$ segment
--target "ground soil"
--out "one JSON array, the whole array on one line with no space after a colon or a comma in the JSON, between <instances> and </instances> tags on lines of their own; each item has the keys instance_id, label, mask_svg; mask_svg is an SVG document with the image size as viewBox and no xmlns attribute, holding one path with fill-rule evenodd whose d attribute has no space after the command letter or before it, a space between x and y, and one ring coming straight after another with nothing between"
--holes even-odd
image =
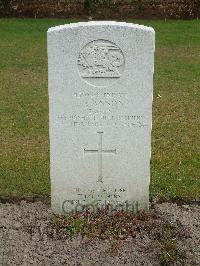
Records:
<instances>
[{"instance_id":1,"label":"ground soil","mask_svg":"<svg viewBox=\"0 0 200 266\"><path fill-rule=\"evenodd\" d=\"M85 265L168 265L200 265L200 206L192 205L183 205L179 206L174 203L168 203L152 204L150 211L155 213L163 223L159 223L159 228L155 226L152 230L139 233L133 238L129 236L127 239L114 242L107 240L96 239L90 240L78 236L71 239L60 236L52 225L52 216L49 204L38 202L30 202L22 201L16 204L10 203L0 203L0 265ZM166 223L177 230L176 234L171 233L165 229ZM165 234L164 239L162 234Z\"/></svg>"}]
</instances>

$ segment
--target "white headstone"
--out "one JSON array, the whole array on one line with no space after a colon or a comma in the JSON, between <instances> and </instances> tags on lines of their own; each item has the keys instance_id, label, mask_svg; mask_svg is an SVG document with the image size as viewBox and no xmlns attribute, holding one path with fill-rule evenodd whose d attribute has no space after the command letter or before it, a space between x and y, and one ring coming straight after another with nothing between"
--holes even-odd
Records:
<instances>
[{"instance_id":1,"label":"white headstone","mask_svg":"<svg viewBox=\"0 0 200 266\"><path fill-rule=\"evenodd\" d=\"M52 210L56 213L69 213L82 210L95 210L109 204L110 211L122 209L130 211L139 209L148 209L149 197L151 142L152 114L152 102L155 34L152 28L133 24L117 22L88 22L65 25L48 29L49 96L50 128L51 195L52 199Z\"/></svg>"}]
</instances>

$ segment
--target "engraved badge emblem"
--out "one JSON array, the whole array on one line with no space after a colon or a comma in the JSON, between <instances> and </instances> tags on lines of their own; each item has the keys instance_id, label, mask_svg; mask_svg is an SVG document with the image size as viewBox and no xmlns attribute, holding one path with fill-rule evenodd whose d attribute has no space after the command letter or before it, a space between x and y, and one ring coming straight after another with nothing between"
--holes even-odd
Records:
<instances>
[{"instance_id":1,"label":"engraved badge emblem","mask_svg":"<svg viewBox=\"0 0 200 266\"><path fill-rule=\"evenodd\" d=\"M89 83L96 86L104 86L109 85L113 81L120 78L124 70L125 62L123 53L119 47L115 44L109 41L105 40L96 40L89 43L83 48L79 54L78 61L78 65L80 76L84 79Z\"/></svg>"}]
</instances>

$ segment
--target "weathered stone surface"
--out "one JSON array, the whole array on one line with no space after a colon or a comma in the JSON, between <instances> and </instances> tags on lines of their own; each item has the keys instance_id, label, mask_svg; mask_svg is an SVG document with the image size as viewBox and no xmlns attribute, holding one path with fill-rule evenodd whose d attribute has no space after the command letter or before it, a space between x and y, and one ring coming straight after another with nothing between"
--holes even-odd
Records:
<instances>
[{"instance_id":1,"label":"weathered stone surface","mask_svg":"<svg viewBox=\"0 0 200 266\"><path fill-rule=\"evenodd\" d=\"M52 28L48 31L49 90L50 134L50 147L52 198L52 208L55 213L69 212L84 209L95 209L109 203L113 205L109 208L140 209L148 209L150 172L152 109L153 70L154 46L154 30L148 27L132 24L113 22L89 22L65 25Z\"/></svg>"}]
</instances>

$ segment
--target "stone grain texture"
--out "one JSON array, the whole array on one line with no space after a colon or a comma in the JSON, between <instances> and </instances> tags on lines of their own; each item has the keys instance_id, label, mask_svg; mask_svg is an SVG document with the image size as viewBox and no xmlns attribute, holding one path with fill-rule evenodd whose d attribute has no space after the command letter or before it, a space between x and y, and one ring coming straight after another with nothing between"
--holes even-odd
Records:
<instances>
[{"instance_id":1,"label":"stone grain texture","mask_svg":"<svg viewBox=\"0 0 200 266\"><path fill-rule=\"evenodd\" d=\"M74 23L55 27L48 30L49 93L50 131L51 169L52 199L52 209L57 213L79 209L87 205L91 208L98 208L95 206L110 203L115 209L117 204L122 204L124 209L148 209L151 145L152 111L155 34L152 28L130 23L105 21L101 22Z\"/></svg>"}]
</instances>

